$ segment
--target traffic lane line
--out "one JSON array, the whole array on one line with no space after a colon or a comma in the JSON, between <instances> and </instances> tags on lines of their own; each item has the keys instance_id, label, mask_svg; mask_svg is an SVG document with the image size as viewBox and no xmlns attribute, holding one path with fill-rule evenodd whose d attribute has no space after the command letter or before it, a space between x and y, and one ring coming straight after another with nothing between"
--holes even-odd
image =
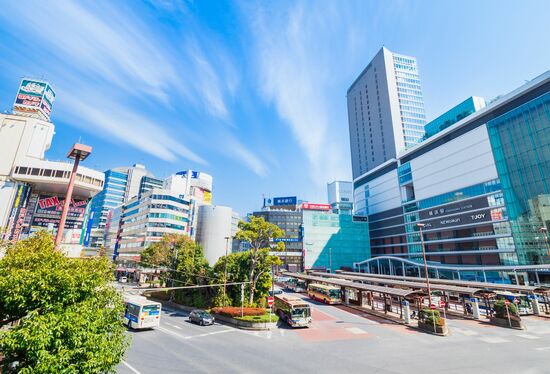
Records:
<instances>
[{"instance_id":1,"label":"traffic lane line","mask_svg":"<svg viewBox=\"0 0 550 374\"><path fill-rule=\"evenodd\" d=\"M201 334L191 335L184 335L180 333L167 329L163 327L160 326L156 328L162 332L166 334L171 335L179 339L184 340L189 340L195 338L204 337L223 333L232 332L236 330L232 328L230 328L223 330L213 331Z\"/></svg>"},{"instance_id":2,"label":"traffic lane line","mask_svg":"<svg viewBox=\"0 0 550 374\"><path fill-rule=\"evenodd\" d=\"M127 362L123 360L122 363L124 365L134 373L137 374L141 374L138 370L133 367Z\"/></svg>"}]
</instances>

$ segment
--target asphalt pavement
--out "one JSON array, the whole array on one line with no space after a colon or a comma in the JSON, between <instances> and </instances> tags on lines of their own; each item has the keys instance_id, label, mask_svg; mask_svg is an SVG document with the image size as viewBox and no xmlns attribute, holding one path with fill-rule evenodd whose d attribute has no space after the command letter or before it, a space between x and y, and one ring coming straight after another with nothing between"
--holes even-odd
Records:
<instances>
[{"instance_id":1,"label":"asphalt pavement","mask_svg":"<svg viewBox=\"0 0 550 374\"><path fill-rule=\"evenodd\" d=\"M160 327L153 330L127 332L132 336L132 344L117 372L138 374L159 373L340 373L358 371L369 373L423 373L427 372L450 373L550 373L550 320L536 317L523 318L528 330L521 331L502 328L470 320L448 319L451 335L445 337L433 336L402 325L392 323L339 306L331 306L312 302L313 325L304 329L291 329L283 324L271 331L245 331L217 323L212 326L200 326L189 323L186 313L163 308Z\"/></svg>"}]
</instances>

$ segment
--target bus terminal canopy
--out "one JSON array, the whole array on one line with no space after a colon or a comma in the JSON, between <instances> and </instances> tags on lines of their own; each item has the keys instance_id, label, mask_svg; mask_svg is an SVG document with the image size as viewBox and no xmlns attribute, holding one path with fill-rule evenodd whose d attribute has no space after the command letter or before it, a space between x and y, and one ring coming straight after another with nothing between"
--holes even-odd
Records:
<instances>
[{"instance_id":1,"label":"bus terminal canopy","mask_svg":"<svg viewBox=\"0 0 550 374\"><path fill-rule=\"evenodd\" d=\"M324 277L331 277L344 279L354 281L358 281L379 284L384 284L391 287L405 287L420 290L426 290L426 282L417 281L420 279L414 278L416 282L374 277L370 277L370 274L366 275L358 273L351 273L355 275L350 275L343 273L332 274L328 273L311 273L312 275ZM439 284L434 284L430 281L432 290L463 294L474 296L481 296L485 293L485 289L478 288L462 287L453 285Z\"/></svg>"},{"instance_id":2,"label":"bus terminal canopy","mask_svg":"<svg viewBox=\"0 0 550 374\"><path fill-rule=\"evenodd\" d=\"M550 294L550 288L543 286L531 286L510 284L481 282L473 281L451 280L444 279L430 278L430 284L432 289L438 289L436 286L444 285L468 288L475 288L486 291L489 290L499 290L516 292L543 294ZM402 281L419 282L420 278L405 276L364 273L338 271L337 274L342 274L348 276L362 276L374 279L390 279Z\"/></svg>"},{"instance_id":3,"label":"bus terminal canopy","mask_svg":"<svg viewBox=\"0 0 550 374\"><path fill-rule=\"evenodd\" d=\"M355 289L359 291L374 292L391 296L405 298L426 295L422 291L416 290L411 290L387 287L368 284L359 283L343 279L328 278L296 273L285 272L283 275L312 282L324 283L337 286ZM333 274L327 274L328 275L335 275Z\"/></svg>"}]
</instances>

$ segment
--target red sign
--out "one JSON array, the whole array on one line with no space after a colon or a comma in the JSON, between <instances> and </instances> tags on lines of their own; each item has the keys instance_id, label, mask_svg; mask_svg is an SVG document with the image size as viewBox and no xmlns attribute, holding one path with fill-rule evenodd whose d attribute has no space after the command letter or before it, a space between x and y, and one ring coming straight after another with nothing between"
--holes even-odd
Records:
<instances>
[{"instance_id":1,"label":"red sign","mask_svg":"<svg viewBox=\"0 0 550 374\"><path fill-rule=\"evenodd\" d=\"M432 309L436 309L436 305L435 304L431 304L430 307Z\"/></svg>"},{"instance_id":2,"label":"red sign","mask_svg":"<svg viewBox=\"0 0 550 374\"><path fill-rule=\"evenodd\" d=\"M441 300L439 303L439 307L441 308L444 308L446 305L445 301Z\"/></svg>"},{"instance_id":3,"label":"red sign","mask_svg":"<svg viewBox=\"0 0 550 374\"><path fill-rule=\"evenodd\" d=\"M267 299L268 305L270 307L272 306L274 302L274 298L273 296L269 296Z\"/></svg>"},{"instance_id":4,"label":"red sign","mask_svg":"<svg viewBox=\"0 0 550 374\"><path fill-rule=\"evenodd\" d=\"M302 203L302 209L305 210L314 210L329 211L331 208L332 207L328 204L322 204L306 203Z\"/></svg>"},{"instance_id":5,"label":"red sign","mask_svg":"<svg viewBox=\"0 0 550 374\"><path fill-rule=\"evenodd\" d=\"M505 300L505 304L506 306L509 305L510 301L509 303L509 300Z\"/></svg>"}]
</instances>

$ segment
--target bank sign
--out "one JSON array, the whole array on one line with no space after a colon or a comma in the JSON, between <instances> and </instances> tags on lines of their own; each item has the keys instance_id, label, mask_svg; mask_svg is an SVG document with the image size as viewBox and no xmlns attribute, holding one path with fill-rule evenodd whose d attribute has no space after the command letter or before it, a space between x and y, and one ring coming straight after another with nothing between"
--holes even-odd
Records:
<instances>
[{"instance_id":1,"label":"bank sign","mask_svg":"<svg viewBox=\"0 0 550 374\"><path fill-rule=\"evenodd\" d=\"M297 197L295 196L291 196L293 197L277 197L273 198L273 205L276 206L283 206L296 205L297 203Z\"/></svg>"},{"instance_id":2,"label":"bank sign","mask_svg":"<svg viewBox=\"0 0 550 374\"><path fill-rule=\"evenodd\" d=\"M14 112L22 112L26 114L37 114L44 119L49 121L53 103L55 100L55 93L49 83L43 81L24 78L21 82L14 104Z\"/></svg>"},{"instance_id":3,"label":"bank sign","mask_svg":"<svg viewBox=\"0 0 550 374\"><path fill-rule=\"evenodd\" d=\"M305 210L313 210L324 211L328 211L331 209L331 205L327 204L307 203L303 203L302 205L302 209Z\"/></svg>"}]
</instances>

